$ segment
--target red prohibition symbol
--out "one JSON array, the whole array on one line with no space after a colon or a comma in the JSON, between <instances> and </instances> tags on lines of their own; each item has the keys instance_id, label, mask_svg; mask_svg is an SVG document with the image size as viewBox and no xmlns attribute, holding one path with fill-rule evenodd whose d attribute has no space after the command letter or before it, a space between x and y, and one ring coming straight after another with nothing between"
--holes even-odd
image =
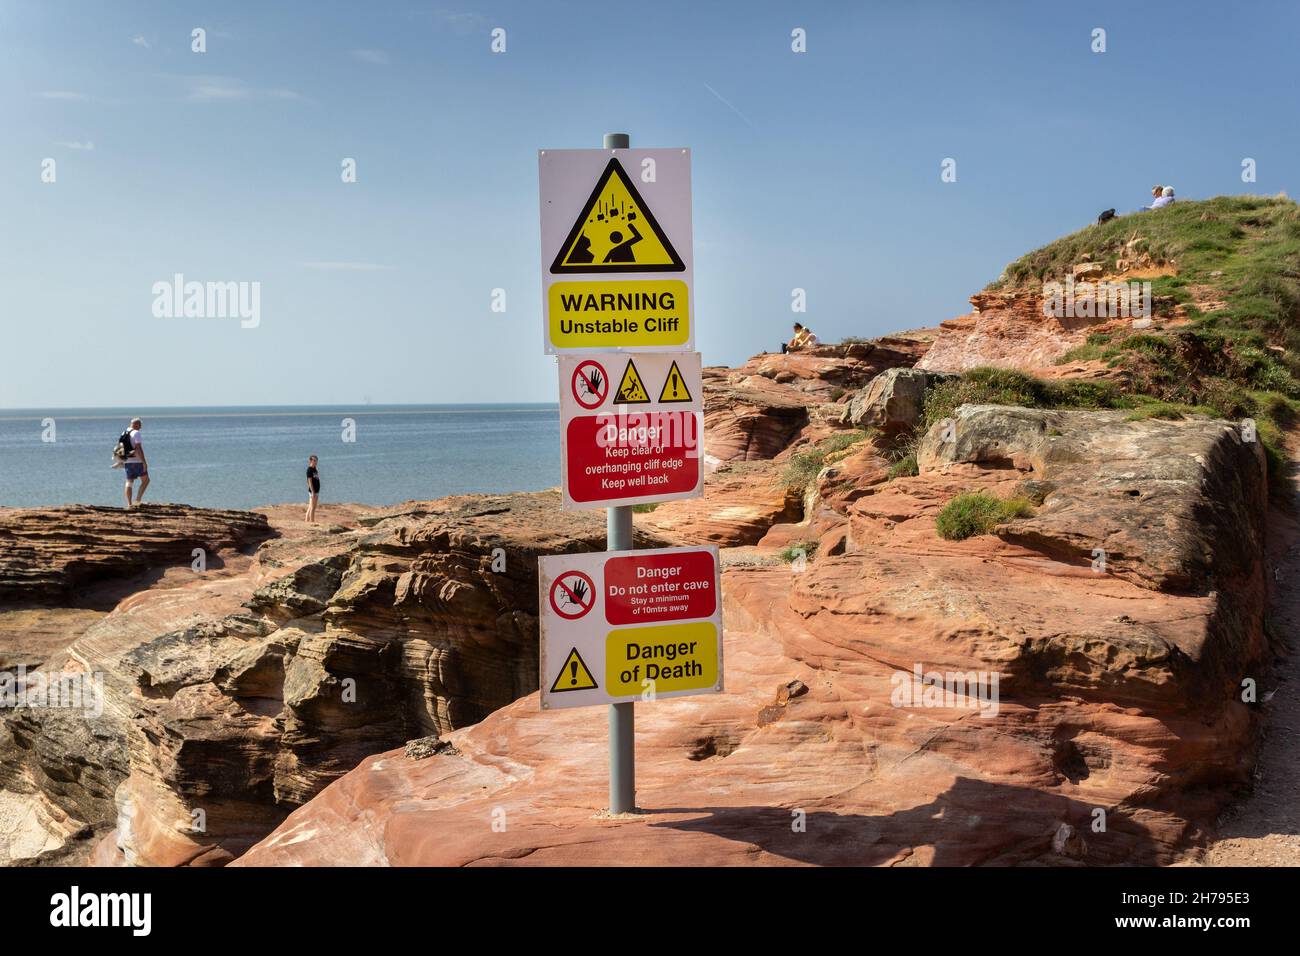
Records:
<instances>
[{"instance_id":1,"label":"red prohibition symbol","mask_svg":"<svg viewBox=\"0 0 1300 956\"><path fill-rule=\"evenodd\" d=\"M601 364L593 360L585 360L578 365L574 372L571 385L575 400L587 410L595 409L604 402L609 390L609 377Z\"/></svg>"},{"instance_id":2,"label":"red prohibition symbol","mask_svg":"<svg viewBox=\"0 0 1300 956\"><path fill-rule=\"evenodd\" d=\"M549 599L552 609L561 617L567 620L576 620L590 611L595 602L595 588L592 579L581 571L569 571L557 577L551 585Z\"/></svg>"}]
</instances>

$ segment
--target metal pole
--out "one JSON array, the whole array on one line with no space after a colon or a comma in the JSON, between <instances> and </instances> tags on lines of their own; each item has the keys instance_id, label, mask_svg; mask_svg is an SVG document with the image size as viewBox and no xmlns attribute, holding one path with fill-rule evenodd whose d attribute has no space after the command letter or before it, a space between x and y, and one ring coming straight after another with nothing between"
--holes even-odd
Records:
<instances>
[{"instance_id":1,"label":"metal pole","mask_svg":"<svg viewBox=\"0 0 1300 956\"><path fill-rule=\"evenodd\" d=\"M609 811L613 814L633 812L635 804L634 702L609 704ZM633 514L631 506L607 507L607 551L633 550ZM630 135L626 133L605 133L602 146L607 149L625 149L630 147Z\"/></svg>"}]
</instances>

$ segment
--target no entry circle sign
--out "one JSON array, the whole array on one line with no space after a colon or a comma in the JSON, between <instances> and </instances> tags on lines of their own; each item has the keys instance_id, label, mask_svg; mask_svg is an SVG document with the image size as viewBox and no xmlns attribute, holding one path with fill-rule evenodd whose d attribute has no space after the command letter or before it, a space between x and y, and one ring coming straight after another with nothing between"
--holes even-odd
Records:
<instances>
[{"instance_id":1,"label":"no entry circle sign","mask_svg":"<svg viewBox=\"0 0 1300 956\"><path fill-rule=\"evenodd\" d=\"M605 369L600 363L593 360L586 360L577 365L572 378L572 392L576 401L586 409L595 409L604 402L609 390L609 379Z\"/></svg>"},{"instance_id":2,"label":"no entry circle sign","mask_svg":"<svg viewBox=\"0 0 1300 956\"><path fill-rule=\"evenodd\" d=\"M549 594L549 599L552 609L561 617L568 620L575 620L587 614L594 605L596 596L595 587L591 577L581 571L568 571L558 576L552 583Z\"/></svg>"}]
</instances>

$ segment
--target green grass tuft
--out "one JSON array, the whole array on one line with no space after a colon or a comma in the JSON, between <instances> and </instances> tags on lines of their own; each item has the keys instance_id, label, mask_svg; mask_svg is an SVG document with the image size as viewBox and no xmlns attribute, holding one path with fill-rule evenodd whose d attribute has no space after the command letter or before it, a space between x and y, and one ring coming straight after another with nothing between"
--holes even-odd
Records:
<instances>
[{"instance_id":1,"label":"green grass tuft","mask_svg":"<svg viewBox=\"0 0 1300 956\"><path fill-rule=\"evenodd\" d=\"M926 393L923 429L953 414L961 404L993 404L1040 408L1104 409L1129 407L1135 402L1112 383L1078 380L1045 381L1015 370L986 367L971 370L956 378L941 382Z\"/></svg>"},{"instance_id":2,"label":"green grass tuft","mask_svg":"<svg viewBox=\"0 0 1300 956\"><path fill-rule=\"evenodd\" d=\"M863 430L836 433L807 449L793 454L784 468L780 480L782 487L803 492L816 478L822 468L836 460L845 457L844 452L872 436L870 432Z\"/></svg>"},{"instance_id":3,"label":"green grass tuft","mask_svg":"<svg viewBox=\"0 0 1300 956\"><path fill-rule=\"evenodd\" d=\"M916 452L912 451L891 465L888 472L888 479L892 480L901 477L913 477L919 474Z\"/></svg>"},{"instance_id":4,"label":"green grass tuft","mask_svg":"<svg viewBox=\"0 0 1300 956\"><path fill-rule=\"evenodd\" d=\"M939 535L947 540L962 540L974 536L989 533L998 525L1011 519L1032 516L1034 505L1027 499L1019 496L1003 500L985 492L972 492L956 496L946 504L936 517L936 528Z\"/></svg>"},{"instance_id":5,"label":"green grass tuft","mask_svg":"<svg viewBox=\"0 0 1300 956\"><path fill-rule=\"evenodd\" d=\"M812 560L818 547L818 541L802 541L793 543L778 553L781 560L787 563L792 563L802 557L806 560Z\"/></svg>"}]
</instances>

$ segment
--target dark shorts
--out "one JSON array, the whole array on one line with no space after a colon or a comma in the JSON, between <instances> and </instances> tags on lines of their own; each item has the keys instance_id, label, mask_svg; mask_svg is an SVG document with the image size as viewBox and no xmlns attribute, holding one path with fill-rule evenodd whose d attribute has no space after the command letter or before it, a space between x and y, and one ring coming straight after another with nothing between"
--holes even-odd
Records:
<instances>
[{"instance_id":1,"label":"dark shorts","mask_svg":"<svg viewBox=\"0 0 1300 956\"><path fill-rule=\"evenodd\" d=\"M145 473L145 465L141 462L129 462L125 462L126 480L131 481L142 478Z\"/></svg>"}]
</instances>

